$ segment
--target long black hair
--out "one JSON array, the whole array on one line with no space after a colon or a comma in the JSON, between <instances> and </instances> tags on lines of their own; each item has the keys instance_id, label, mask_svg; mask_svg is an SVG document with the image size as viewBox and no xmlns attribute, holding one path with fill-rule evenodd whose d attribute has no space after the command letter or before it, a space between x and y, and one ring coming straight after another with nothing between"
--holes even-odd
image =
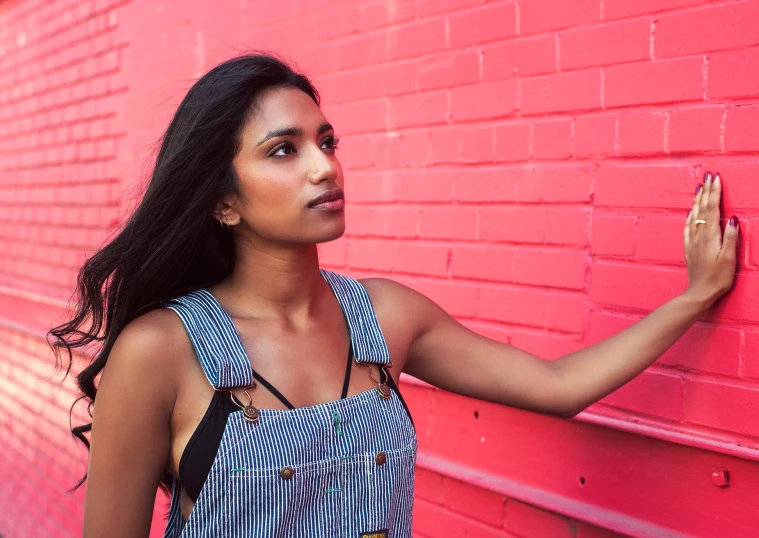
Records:
<instances>
[{"instance_id":1,"label":"long black hair","mask_svg":"<svg viewBox=\"0 0 759 538\"><path fill-rule=\"evenodd\" d=\"M86 260L78 273L74 300L77 309L73 319L50 330L48 334L56 338L51 344L58 367L62 363L59 350L64 347L68 353L68 366L63 377L68 376L73 363L72 348L94 347L94 359L76 377L80 394L71 407L85 399L90 420L97 392L96 379L103 369L116 338L127 324L140 315L164 305L167 300L202 287L208 287L227 277L232 271L235 253L231 232L221 226L211 213L215 205L230 195L239 193L238 179L231 163L240 149L241 132L263 90L278 87L293 87L303 91L319 104L318 93L306 76L297 72L283 61L267 52L235 57L211 69L192 86L178 107L162 139L151 177L140 203L112 240ZM85 434L91 431L91 422L71 428L72 434L89 449L89 441ZM172 476L165 471L159 486L168 493ZM86 481L86 473L71 490L75 490Z\"/></svg>"}]
</instances>

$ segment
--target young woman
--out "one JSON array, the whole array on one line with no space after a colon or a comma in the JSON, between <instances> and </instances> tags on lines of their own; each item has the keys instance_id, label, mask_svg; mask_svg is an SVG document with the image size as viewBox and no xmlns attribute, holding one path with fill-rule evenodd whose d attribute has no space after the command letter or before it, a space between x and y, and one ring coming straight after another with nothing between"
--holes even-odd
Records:
<instances>
[{"instance_id":1,"label":"young woman","mask_svg":"<svg viewBox=\"0 0 759 538\"><path fill-rule=\"evenodd\" d=\"M80 440L92 429L83 530L86 537L147 537L158 484L172 491L166 537L410 537L416 440L413 422L396 386L402 371L457 394L569 418L634 378L676 341L715 300L731 288L735 272L738 223L734 216L721 232L719 207L721 187L719 175L706 173L685 223L684 239L689 289L622 333L553 362L471 332L420 293L385 278L356 280L319 268L316 244L340 238L344 231L343 171L336 155L337 140L309 80L268 55L247 55L222 63L198 80L184 98L165 134L152 177L139 207L114 239L86 262L79 275L80 310L72 321L51 331L68 351L97 339L103 344L94 361L77 378L83 397L92 402L92 424L73 428Z\"/></svg>"}]
</instances>

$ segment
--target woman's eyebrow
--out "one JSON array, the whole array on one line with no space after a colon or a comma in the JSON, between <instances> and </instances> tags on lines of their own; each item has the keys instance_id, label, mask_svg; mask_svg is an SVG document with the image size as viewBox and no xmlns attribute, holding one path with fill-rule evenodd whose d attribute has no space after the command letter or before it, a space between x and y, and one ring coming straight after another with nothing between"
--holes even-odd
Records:
<instances>
[{"instance_id":1,"label":"woman's eyebrow","mask_svg":"<svg viewBox=\"0 0 759 538\"><path fill-rule=\"evenodd\" d=\"M303 135L303 130L298 128L288 127L270 131L256 144L256 148L271 138L283 136L293 136L295 137Z\"/></svg>"},{"instance_id":2,"label":"woman's eyebrow","mask_svg":"<svg viewBox=\"0 0 759 538\"><path fill-rule=\"evenodd\" d=\"M288 127L270 131L256 144L256 148L271 138L283 136L289 136L298 137L304 134L302 129L294 127ZM327 131L334 130L333 126L330 123L326 122L318 126L317 135L320 135Z\"/></svg>"}]
</instances>

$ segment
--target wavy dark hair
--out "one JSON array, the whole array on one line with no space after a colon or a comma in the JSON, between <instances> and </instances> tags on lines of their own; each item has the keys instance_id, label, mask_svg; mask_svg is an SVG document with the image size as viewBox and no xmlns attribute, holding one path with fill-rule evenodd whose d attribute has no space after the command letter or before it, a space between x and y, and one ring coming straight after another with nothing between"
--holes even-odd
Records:
<instances>
[{"instance_id":1,"label":"wavy dark hair","mask_svg":"<svg viewBox=\"0 0 759 538\"><path fill-rule=\"evenodd\" d=\"M60 348L65 348L69 356L64 380L72 370L73 348L92 347L94 359L75 376L80 394L71 406L70 417L78 401L86 400L90 420L97 393L96 379L103 369L116 339L125 326L136 317L163 306L170 299L202 287L208 287L227 277L232 271L235 255L232 234L212 216L213 207L230 195L239 193L238 178L231 163L241 147L241 132L263 91L278 87L293 87L303 91L319 105L319 96L309 79L272 54L259 52L235 57L216 66L194 83L178 107L162 138L152 173L140 203L111 240L86 260L78 272L76 288L72 296L76 307L74 318L49 330L57 367L61 366ZM85 434L91 431L92 420L86 424L71 427L71 433L89 449L91 444ZM172 477L165 470L159 487L168 493ZM74 491L85 483L87 472L70 491Z\"/></svg>"}]
</instances>

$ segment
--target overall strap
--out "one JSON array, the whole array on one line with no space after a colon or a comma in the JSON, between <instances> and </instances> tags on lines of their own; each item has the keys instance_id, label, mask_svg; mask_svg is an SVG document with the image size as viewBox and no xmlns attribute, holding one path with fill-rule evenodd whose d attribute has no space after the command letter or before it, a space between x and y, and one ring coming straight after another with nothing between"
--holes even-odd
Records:
<instances>
[{"instance_id":1,"label":"overall strap","mask_svg":"<svg viewBox=\"0 0 759 538\"><path fill-rule=\"evenodd\" d=\"M356 361L360 363L371 363L386 365L391 362L388 348L371 303L368 293L362 284L356 280L322 268L320 272L330 286L342 309L348 324L353 352Z\"/></svg>"},{"instance_id":2,"label":"overall strap","mask_svg":"<svg viewBox=\"0 0 759 538\"><path fill-rule=\"evenodd\" d=\"M216 390L251 385L253 380L253 374L250 363L231 319L207 289L203 288L169 301L166 307L175 311L180 317L189 336L196 354L207 378Z\"/></svg>"}]
</instances>

